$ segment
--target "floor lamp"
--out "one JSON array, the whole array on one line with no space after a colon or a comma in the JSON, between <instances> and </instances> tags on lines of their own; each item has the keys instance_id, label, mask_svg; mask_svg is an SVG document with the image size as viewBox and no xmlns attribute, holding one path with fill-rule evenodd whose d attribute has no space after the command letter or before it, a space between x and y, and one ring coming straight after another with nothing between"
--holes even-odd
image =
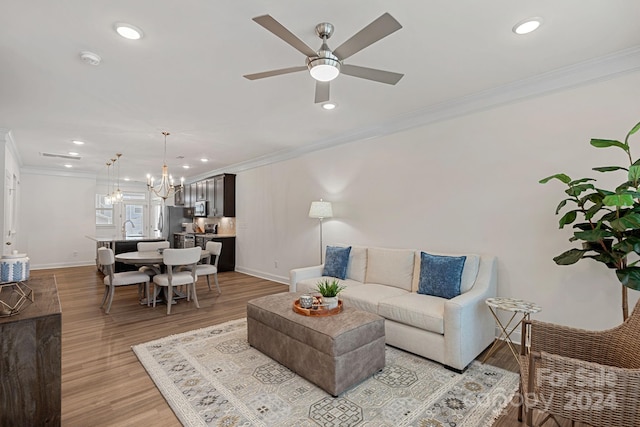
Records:
<instances>
[{"instance_id":1,"label":"floor lamp","mask_svg":"<svg viewBox=\"0 0 640 427\"><path fill-rule=\"evenodd\" d=\"M322 222L324 218L329 218L333 217L332 206L331 202L327 202L320 199L320 201L313 201L310 206L309 215L310 218L315 218L319 219L320 223L320 254L321 264L323 263L323 259L322 226Z\"/></svg>"}]
</instances>

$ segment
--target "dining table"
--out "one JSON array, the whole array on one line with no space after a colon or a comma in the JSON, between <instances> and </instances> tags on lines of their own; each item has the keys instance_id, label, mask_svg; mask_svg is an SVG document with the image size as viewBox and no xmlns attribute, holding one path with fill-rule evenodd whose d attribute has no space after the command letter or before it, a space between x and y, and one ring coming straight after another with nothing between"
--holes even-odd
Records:
<instances>
[{"instance_id":1,"label":"dining table","mask_svg":"<svg viewBox=\"0 0 640 427\"><path fill-rule=\"evenodd\" d=\"M138 266L146 266L151 268L158 274L162 274L164 269L163 258L163 254L159 251L136 251L132 252L126 252L115 255L115 260L127 264ZM186 298L186 294L178 291L177 288L173 288L174 294L172 300L174 305L176 299L181 299ZM201 254L201 259L210 259L210 252L202 249ZM148 296L144 296L146 297L140 301L141 305L147 305L147 300ZM165 293L165 301L169 300L168 296L166 295L167 287L161 287ZM159 293L153 296L157 299ZM161 300L157 300L158 303Z\"/></svg>"}]
</instances>

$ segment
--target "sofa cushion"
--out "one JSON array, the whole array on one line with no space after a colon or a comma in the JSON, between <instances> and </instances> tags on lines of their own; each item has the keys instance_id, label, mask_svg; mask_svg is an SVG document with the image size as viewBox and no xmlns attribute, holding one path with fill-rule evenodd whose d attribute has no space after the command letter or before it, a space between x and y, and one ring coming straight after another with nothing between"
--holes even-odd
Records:
<instances>
[{"instance_id":1,"label":"sofa cushion","mask_svg":"<svg viewBox=\"0 0 640 427\"><path fill-rule=\"evenodd\" d=\"M391 297L407 294L410 292L395 287L377 284L372 284L366 283L366 284L349 288L340 293L340 297L347 306L354 307L357 309L377 314L379 302L383 301Z\"/></svg>"},{"instance_id":2,"label":"sofa cushion","mask_svg":"<svg viewBox=\"0 0 640 427\"><path fill-rule=\"evenodd\" d=\"M431 296L410 293L407 294L388 298L380 302L378 306L378 314L387 319L439 334L444 334L444 313L445 299Z\"/></svg>"},{"instance_id":3,"label":"sofa cushion","mask_svg":"<svg viewBox=\"0 0 640 427\"><path fill-rule=\"evenodd\" d=\"M367 265L367 248L360 246L351 246L351 250L349 256L349 261L348 261L346 278L349 279L364 283ZM337 244L338 247L347 247L350 245L342 244Z\"/></svg>"},{"instance_id":4,"label":"sofa cushion","mask_svg":"<svg viewBox=\"0 0 640 427\"><path fill-rule=\"evenodd\" d=\"M402 289L407 291L411 291L412 287L414 264L414 251L410 250L377 248L369 248L367 252L367 257L366 284L372 283L391 286Z\"/></svg>"},{"instance_id":5,"label":"sofa cushion","mask_svg":"<svg viewBox=\"0 0 640 427\"><path fill-rule=\"evenodd\" d=\"M347 273L347 269L351 247L326 246L326 252L323 272L323 276L328 276L337 278L342 280L346 278Z\"/></svg>"},{"instance_id":6,"label":"sofa cushion","mask_svg":"<svg viewBox=\"0 0 640 427\"><path fill-rule=\"evenodd\" d=\"M420 294L430 295L450 299L460 295L460 283L466 256L454 257L433 255L423 252L421 253L421 268L418 292Z\"/></svg>"},{"instance_id":7,"label":"sofa cushion","mask_svg":"<svg viewBox=\"0 0 640 427\"><path fill-rule=\"evenodd\" d=\"M315 278L305 279L298 282L296 288L298 292L303 292L310 293L317 292L317 283L324 279L328 277L317 277ZM338 280L341 286L344 286L347 290L354 287L363 286L363 283L348 279L343 280ZM343 295L340 293L340 297Z\"/></svg>"},{"instance_id":8,"label":"sofa cushion","mask_svg":"<svg viewBox=\"0 0 640 427\"><path fill-rule=\"evenodd\" d=\"M474 254L449 254L429 251L429 253L433 255L452 256L466 256L460 284L460 293L462 294L470 290L475 283L479 269L480 259L480 255ZM412 287L412 292L417 292L418 290L420 275L421 255L421 251L415 251L415 266Z\"/></svg>"}]
</instances>

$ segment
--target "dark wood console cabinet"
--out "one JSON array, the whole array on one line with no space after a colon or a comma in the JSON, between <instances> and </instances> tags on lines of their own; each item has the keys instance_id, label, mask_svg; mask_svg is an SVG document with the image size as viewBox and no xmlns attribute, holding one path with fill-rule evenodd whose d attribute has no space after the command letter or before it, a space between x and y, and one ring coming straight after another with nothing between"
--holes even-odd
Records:
<instances>
[{"instance_id":1,"label":"dark wood console cabinet","mask_svg":"<svg viewBox=\"0 0 640 427\"><path fill-rule=\"evenodd\" d=\"M0 384L0 426L61 426L61 309L54 275L47 278L38 278L30 280L25 283L33 290L34 302L27 302L19 313L9 317L0 317L0 370L2 377Z\"/></svg>"}]
</instances>

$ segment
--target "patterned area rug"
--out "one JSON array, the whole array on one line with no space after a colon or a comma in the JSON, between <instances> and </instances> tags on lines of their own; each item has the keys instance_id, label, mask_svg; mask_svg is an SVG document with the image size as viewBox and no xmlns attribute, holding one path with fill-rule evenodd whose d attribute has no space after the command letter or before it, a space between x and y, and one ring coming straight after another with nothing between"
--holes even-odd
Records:
<instances>
[{"instance_id":1,"label":"patterned area rug","mask_svg":"<svg viewBox=\"0 0 640 427\"><path fill-rule=\"evenodd\" d=\"M133 350L181 422L188 426L302 426L345 427L356 426L481 427L490 426L510 401L518 386L518 376L514 373L475 362L462 374L456 374L433 362L390 346L386 346L386 368L335 398L248 345L246 334L246 318L134 346Z\"/></svg>"}]
</instances>

